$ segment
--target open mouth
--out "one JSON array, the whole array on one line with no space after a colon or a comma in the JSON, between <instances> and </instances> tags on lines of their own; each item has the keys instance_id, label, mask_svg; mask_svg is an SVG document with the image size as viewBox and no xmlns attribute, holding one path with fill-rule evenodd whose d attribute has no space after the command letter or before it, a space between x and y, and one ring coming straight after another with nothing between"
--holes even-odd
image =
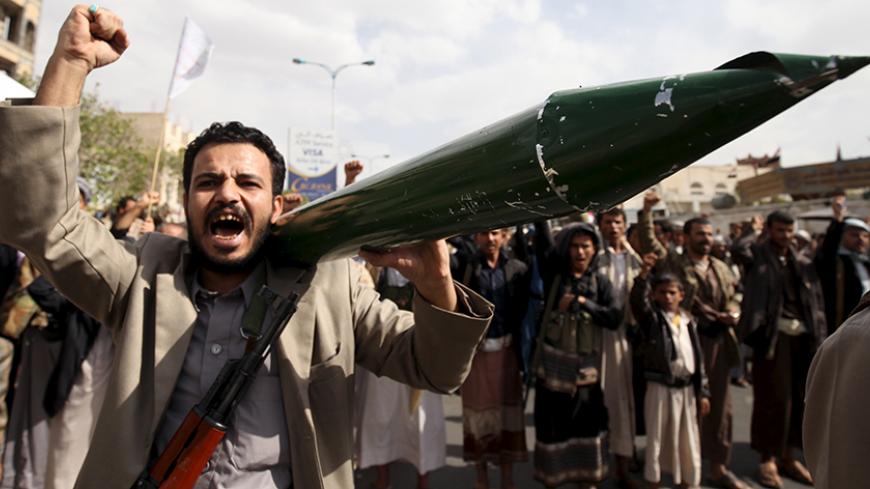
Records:
<instances>
[{"instance_id":1,"label":"open mouth","mask_svg":"<svg viewBox=\"0 0 870 489\"><path fill-rule=\"evenodd\" d=\"M224 212L212 218L209 227L210 233L216 238L222 240L233 240L244 232L246 226L243 217L237 214Z\"/></svg>"}]
</instances>

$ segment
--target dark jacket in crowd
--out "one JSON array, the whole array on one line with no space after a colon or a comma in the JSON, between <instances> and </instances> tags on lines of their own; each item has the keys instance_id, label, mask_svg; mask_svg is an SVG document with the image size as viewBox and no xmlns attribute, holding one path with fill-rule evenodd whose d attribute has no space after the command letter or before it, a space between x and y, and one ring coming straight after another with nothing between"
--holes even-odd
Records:
<instances>
[{"instance_id":1,"label":"dark jacket in crowd","mask_svg":"<svg viewBox=\"0 0 870 489\"><path fill-rule=\"evenodd\" d=\"M744 343L759 351L773 352L778 336L778 322L783 310L783 295L786 285L779 258L767 239L759 240L757 233L750 232L738 239L732 247L732 255L735 261L742 266L745 272L745 287L738 330ZM790 248L787 253L787 263L792 269L797 279L797 289L802 318L809 333L815 339L815 349L819 346L828 333L824 309L824 301L818 276L814 264L806 257Z\"/></svg>"},{"instance_id":2,"label":"dark jacket in crowd","mask_svg":"<svg viewBox=\"0 0 870 489\"><path fill-rule=\"evenodd\" d=\"M590 236L597 250L601 249L602 241L596 229L588 223L577 223L566 225L554 238L548 224L543 221L535 222L535 252L544 286L544 297L546 302L551 303L551 309L556 309L563 294L582 295L587 299L581 307L578 303L572 304L572 308L586 310L598 326L613 330L618 329L623 320L623 312L620 304L615 303L612 283L606 275L600 271L597 265L597 257L593 258L586 272L579 279L571 276L570 249L571 240L578 234Z\"/></svg>"},{"instance_id":3,"label":"dark jacket in crowd","mask_svg":"<svg viewBox=\"0 0 870 489\"><path fill-rule=\"evenodd\" d=\"M41 310L49 315L49 325L41 331L49 341L61 341L62 345L56 365L50 375L44 399L44 407L49 416L54 416L66 403L82 364L95 340L100 326L98 322L80 310L65 298L43 277L38 277L27 288L28 293Z\"/></svg>"},{"instance_id":4,"label":"dark jacket in crowd","mask_svg":"<svg viewBox=\"0 0 870 489\"><path fill-rule=\"evenodd\" d=\"M506 250L502 248L497 267L502 269L504 273L505 307L497 309L495 313L502 322L503 331L498 333L512 334L515 341L519 341L521 325L528 306L530 278L527 265L520 260L508 258ZM466 245L451 256L451 271L454 279L483 295L480 280L484 270L486 259L481 252ZM487 335L491 337L497 332L493 330Z\"/></svg>"},{"instance_id":5,"label":"dark jacket in crowd","mask_svg":"<svg viewBox=\"0 0 870 489\"><path fill-rule=\"evenodd\" d=\"M671 362L676 359L676 349L668 320L659 307L649 299L651 289L649 280L637 276L631 290L629 300L634 316L638 323L638 330L644 376L646 380L669 386L675 386L677 380L672 371ZM703 354L698 336L694 319L691 320L689 328L695 363L695 371L690 380L697 395L703 397L711 397L704 367Z\"/></svg>"},{"instance_id":6,"label":"dark jacket in crowd","mask_svg":"<svg viewBox=\"0 0 870 489\"><path fill-rule=\"evenodd\" d=\"M8 245L0 244L0 301L2 301L14 283L17 276L18 266L17 255L17 251Z\"/></svg>"},{"instance_id":7,"label":"dark jacket in crowd","mask_svg":"<svg viewBox=\"0 0 870 489\"><path fill-rule=\"evenodd\" d=\"M840 253L840 243L846 224L833 219L828 228L823 242L814 260L824 293L825 311L829 335L834 332L861 300L863 289L855 263L850 256ZM870 269L870 262L865 261L859 264Z\"/></svg>"}]
</instances>

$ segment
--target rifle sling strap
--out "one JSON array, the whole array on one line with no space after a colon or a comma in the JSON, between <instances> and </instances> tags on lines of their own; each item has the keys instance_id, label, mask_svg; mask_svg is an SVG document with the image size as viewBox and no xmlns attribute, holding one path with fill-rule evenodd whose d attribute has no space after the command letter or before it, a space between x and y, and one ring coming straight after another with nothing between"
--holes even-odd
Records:
<instances>
[{"instance_id":1,"label":"rifle sling strap","mask_svg":"<svg viewBox=\"0 0 870 489\"><path fill-rule=\"evenodd\" d=\"M267 305L263 296L259 292L265 283L265 271L261 270L257 279L256 293L251 300L249 306L246 310L242 318L241 335L247 340L245 352L252 351L257 341L262 337L262 326L265 319L267 309Z\"/></svg>"}]
</instances>

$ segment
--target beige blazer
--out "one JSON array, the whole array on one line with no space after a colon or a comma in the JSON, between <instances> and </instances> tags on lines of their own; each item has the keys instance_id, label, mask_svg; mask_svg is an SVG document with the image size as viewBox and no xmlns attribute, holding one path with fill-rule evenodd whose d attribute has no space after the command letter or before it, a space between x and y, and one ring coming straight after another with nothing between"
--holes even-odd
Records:
<instances>
[{"instance_id":1,"label":"beige blazer","mask_svg":"<svg viewBox=\"0 0 870 489\"><path fill-rule=\"evenodd\" d=\"M100 222L77 209L77 152L79 144L78 108L25 107L0 107L0 240L23 250L64 295L113 331L115 362L94 436L76 488L128 488L146 465L154 436L182 366L196 317L187 282L190 260L187 242L153 233L126 247L114 239ZM294 483L297 488L353 488L351 463L353 374L357 362L373 372L417 387L442 392L458 389L468 372L473 354L492 316L491 304L457 284L463 315L441 310L418 298L414 314L400 311L390 302L380 302L372 288L359 286L359 270L347 260L321 262L313 273L267 264L267 284L283 295L294 290L302 295L297 311L281 337L277 350Z\"/></svg>"},{"instance_id":2,"label":"beige blazer","mask_svg":"<svg viewBox=\"0 0 870 489\"><path fill-rule=\"evenodd\" d=\"M870 309L865 306L870 297L870 293L862 299L858 312L853 313L836 331L822 343L811 364L807 379L806 402L803 423L804 453L809 468L814 478L814 488L821 489L862 488L870 485L870 465L867 461L867 455L870 451L870 347Z\"/></svg>"}]
</instances>

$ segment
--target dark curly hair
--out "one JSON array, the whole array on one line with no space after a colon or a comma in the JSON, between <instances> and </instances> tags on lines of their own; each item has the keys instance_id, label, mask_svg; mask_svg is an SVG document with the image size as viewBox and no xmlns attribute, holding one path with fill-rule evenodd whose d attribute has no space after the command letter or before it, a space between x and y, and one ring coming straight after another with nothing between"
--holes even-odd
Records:
<instances>
[{"instance_id":1,"label":"dark curly hair","mask_svg":"<svg viewBox=\"0 0 870 489\"><path fill-rule=\"evenodd\" d=\"M193 164L196 155L207 145L213 143L248 143L258 148L267 156L271 163L272 191L273 195L278 195L282 192L286 173L285 160L275 147L271 139L261 131L252 127L248 127L237 121L233 121L225 123L214 122L186 147L183 163L183 182L185 190L189 191L192 176Z\"/></svg>"}]
</instances>

